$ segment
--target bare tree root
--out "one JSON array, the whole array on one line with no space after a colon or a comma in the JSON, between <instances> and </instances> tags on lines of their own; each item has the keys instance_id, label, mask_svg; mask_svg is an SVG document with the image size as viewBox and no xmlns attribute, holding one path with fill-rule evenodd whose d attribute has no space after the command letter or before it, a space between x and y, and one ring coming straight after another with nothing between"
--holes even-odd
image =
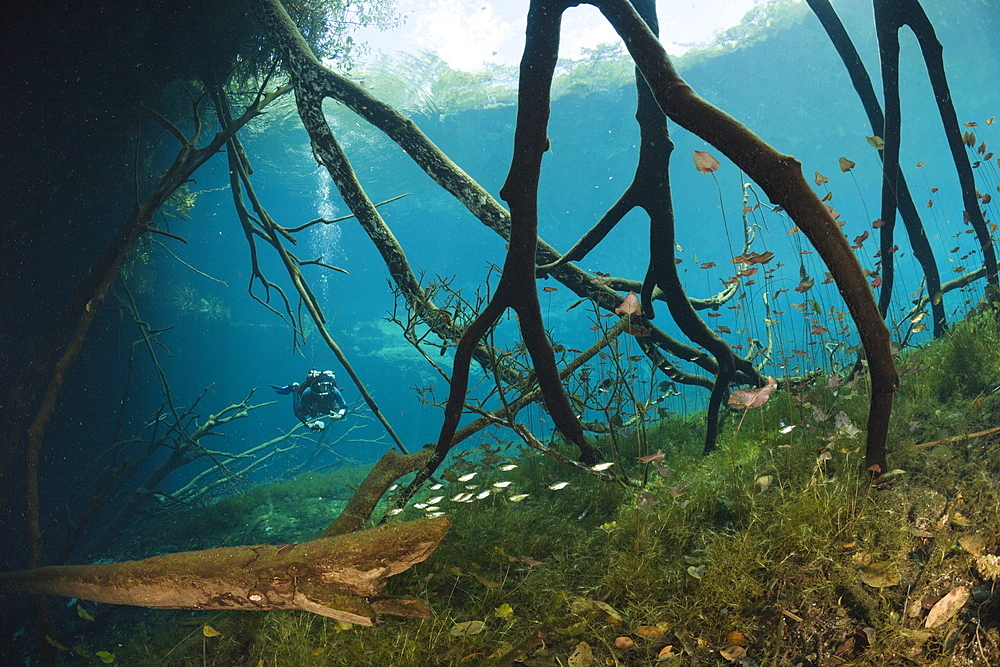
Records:
<instances>
[{"instance_id":1,"label":"bare tree root","mask_svg":"<svg viewBox=\"0 0 1000 667\"><path fill-rule=\"evenodd\" d=\"M872 379L872 394L869 411L866 456L866 467L874 475L887 471L886 442L893 395L898 387L898 376L891 355L889 333L856 257L830 214L805 180L799 163L791 156L781 154L740 123L698 96L677 73L659 42L630 4L621 0L593 0L593 4L600 10L622 36L629 51L650 87L659 106L672 120L715 146L758 183L773 202L782 206L809 239L828 267L858 328L868 361Z\"/></svg>"},{"instance_id":2,"label":"bare tree root","mask_svg":"<svg viewBox=\"0 0 1000 667\"><path fill-rule=\"evenodd\" d=\"M163 555L143 560L94 565L53 566L0 574L0 594L58 595L115 604L174 609L269 611L274 610L300 610L370 627L379 613L414 618L430 618L431 612L425 603L415 600L396 600L380 595L387 579L425 560L436 548L451 523L444 517L385 526L366 531L283 546L262 545L220 548Z\"/></svg>"},{"instance_id":3,"label":"bare tree root","mask_svg":"<svg viewBox=\"0 0 1000 667\"><path fill-rule=\"evenodd\" d=\"M277 252L300 298L325 343L349 375L368 406L398 448L405 454L409 452L341 348L336 342L325 325L326 320L320 305L300 268L304 263L286 248L282 239L295 243L294 237L270 216L259 199L251 183L249 165L238 137L232 136L227 145L231 183L235 206L251 250L252 274L250 285L251 295L254 279L259 280L265 287L265 291L275 289L282 298L289 321L297 332L300 324L292 313L288 299L281 288L266 279L258 265L254 237L262 237ZM223 94L216 96L216 105L221 124L225 127L229 124L228 104ZM242 191L246 192L256 215L255 219L251 217L242 199ZM267 305L266 301L257 300Z\"/></svg>"},{"instance_id":4,"label":"bare tree root","mask_svg":"<svg viewBox=\"0 0 1000 667\"><path fill-rule=\"evenodd\" d=\"M920 263L931 294L938 295L940 287L940 275L927 236L903 173L898 168L899 123L898 118L898 84L894 99L895 112L897 117L891 125L887 122L864 64L839 17L828 0L807 0L842 59L867 116L873 133L885 140L886 149L877 151L880 160L885 160L883 188L887 187L890 181L894 184L888 197L883 189L883 207L880 215L883 225L879 230L882 285L879 306L884 317L887 312L894 281L893 231L895 224L895 212L897 208L904 223L914 255ZM946 324L945 310L941 298L932 304L933 329L935 337L942 334ZM887 156L890 141L895 141L895 165L890 165ZM883 62L883 76L887 75L885 62ZM898 81L898 71L893 76ZM889 140L894 133L897 138Z\"/></svg>"},{"instance_id":5,"label":"bare tree root","mask_svg":"<svg viewBox=\"0 0 1000 667\"><path fill-rule=\"evenodd\" d=\"M523 339L533 363L538 383L544 395L546 407L556 426L566 438L579 448L581 462L595 463L598 453L588 441L563 389L552 349L544 330L534 273L537 244L537 194L542 156L548 149L547 127L550 110L550 88L557 58L560 14L541 10L533 2L529 11L525 50L520 69L517 118L512 162L507 179L501 189L501 196L510 206L511 226L509 246L499 285L487 307L467 329L456 351L451 384L442 427L433 457L428 465L427 475L442 462L453 444L453 438L462 414L468 385L470 351L507 309L515 310Z\"/></svg>"},{"instance_id":6,"label":"bare tree root","mask_svg":"<svg viewBox=\"0 0 1000 667\"><path fill-rule=\"evenodd\" d=\"M157 443L170 449L168 456L155 467L137 487L127 499L121 501L116 517L109 524L108 531L117 531L123 523L133 518L140 507L151 497L159 493L158 488L160 484L168 475L194 461L204 458L210 458L215 464L211 469L217 471L225 478L230 480L235 479L214 453L207 450L199 442L220 427L234 420L247 417L250 410L272 403L253 405L248 403L254 394L253 390L239 403L230 405L215 413L208 416L202 424L198 425L189 434L183 421L179 419L168 432L176 433L175 437L169 440L165 438ZM232 455L222 455L227 458Z\"/></svg>"},{"instance_id":7,"label":"bare tree root","mask_svg":"<svg viewBox=\"0 0 1000 667\"><path fill-rule=\"evenodd\" d=\"M917 40L928 71L928 76L943 125L943 129L952 155L959 181L967 221L971 225L980 244L986 271L987 295L991 301L1000 297L996 251L978 199L972 167L965 153L965 146L948 84L942 56L943 48L927 15L918 0L875 0L874 7L876 30L880 43L880 57L890 56L894 60L898 59L898 31L905 25L910 28ZM881 47L884 39L888 42L886 48ZM887 116L889 101L887 97Z\"/></svg>"}]
</instances>

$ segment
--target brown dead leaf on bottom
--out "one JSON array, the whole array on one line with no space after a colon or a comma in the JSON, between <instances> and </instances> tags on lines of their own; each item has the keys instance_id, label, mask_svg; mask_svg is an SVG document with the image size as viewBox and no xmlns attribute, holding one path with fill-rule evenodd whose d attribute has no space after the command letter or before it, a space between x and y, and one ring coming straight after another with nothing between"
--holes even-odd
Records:
<instances>
[{"instance_id":1,"label":"brown dead leaf on bottom","mask_svg":"<svg viewBox=\"0 0 1000 667\"><path fill-rule=\"evenodd\" d=\"M590 667L594 660L592 648L587 642L580 642L569 656L567 664L571 667Z\"/></svg>"},{"instance_id":2,"label":"brown dead leaf on bottom","mask_svg":"<svg viewBox=\"0 0 1000 667\"><path fill-rule=\"evenodd\" d=\"M953 589L946 595L935 603L929 612L925 622L925 628L933 628L942 625L952 618L958 613L968 600L970 596L970 592L968 588L964 586L960 586Z\"/></svg>"}]
</instances>

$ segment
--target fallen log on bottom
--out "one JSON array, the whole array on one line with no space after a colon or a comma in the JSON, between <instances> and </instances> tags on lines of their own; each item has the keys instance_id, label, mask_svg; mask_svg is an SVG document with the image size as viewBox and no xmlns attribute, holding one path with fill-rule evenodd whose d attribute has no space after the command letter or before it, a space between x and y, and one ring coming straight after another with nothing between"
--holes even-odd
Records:
<instances>
[{"instance_id":1,"label":"fallen log on bottom","mask_svg":"<svg viewBox=\"0 0 1000 667\"><path fill-rule=\"evenodd\" d=\"M436 548L451 523L446 517L383 526L370 530L291 545L265 545L232 547L168 554L137 561L92 565L53 566L0 574L0 594L58 595L108 603L158 608L213 610L302 610L356 624L371 626L377 613L416 618L430 618L430 607L421 601L392 599L380 596L387 579L426 559Z\"/></svg>"}]
</instances>

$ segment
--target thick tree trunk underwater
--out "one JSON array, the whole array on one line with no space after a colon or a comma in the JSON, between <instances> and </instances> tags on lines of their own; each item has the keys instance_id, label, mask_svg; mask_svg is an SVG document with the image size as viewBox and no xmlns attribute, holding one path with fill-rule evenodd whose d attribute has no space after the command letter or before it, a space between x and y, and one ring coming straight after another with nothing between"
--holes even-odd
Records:
<instances>
[{"instance_id":1,"label":"thick tree trunk underwater","mask_svg":"<svg viewBox=\"0 0 1000 667\"><path fill-rule=\"evenodd\" d=\"M107 603L169 609L266 611L273 610L301 610L365 626L373 625L377 613L414 618L430 618L430 608L418 600L393 599L380 596L387 579L425 560L436 548L451 523L445 517L398 524L297 544L230 547L169 554L141 560L97 565L54 566L0 574L0 594L58 595Z\"/></svg>"}]
</instances>

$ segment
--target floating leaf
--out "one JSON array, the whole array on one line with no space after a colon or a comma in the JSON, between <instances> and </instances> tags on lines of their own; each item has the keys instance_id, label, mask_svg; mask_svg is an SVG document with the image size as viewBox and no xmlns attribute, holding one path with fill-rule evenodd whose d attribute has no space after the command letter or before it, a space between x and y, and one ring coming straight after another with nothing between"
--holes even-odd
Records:
<instances>
[{"instance_id":1,"label":"floating leaf","mask_svg":"<svg viewBox=\"0 0 1000 667\"><path fill-rule=\"evenodd\" d=\"M106 664L111 664L115 662L115 658L114 654L107 651L98 651L93 655Z\"/></svg>"},{"instance_id":2,"label":"floating leaf","mask_svg":"<svg viewBox=\"0 0 1000 667\"><path fill-rule=\"evenodd\" d=\"M651 465L656 469L658 474L662 477L666 478L672 476L672 470L668 466L657 461L651 461Z\"/></svg>"},{"instance_id":3,"label":"floating leaf","mask_svg":"<svg viewBox=\"0 0 1000 667\"><path fill-rule=\"evenodd\" d=\"M816 171L815 174L815 182L817 186L821 186L829 182L829 178L821 174L820 172Z\"/></svg>"},{"instance_id":4,"label":"floating leaf","mask_svg":"<svg viewBox=\"0 0 1000 667\"><path fill-rule=\"evenodd\" d=\"M950 521L953 525L961 527L968 527L972 525L968 518L967 518L957 510L953 511L950 517Z\"/></svg>"},{"instance_id":5,"label":"floating leaf","mask_svg":"<svg viewBox=\"0 0 1000 667\"><path fill-rule=\"evenodd\" d=\"M202 633L204 637L215 637L223 635L221 632L213 628L212 626L205 624L202 628Z\"/></svg>"},{"instance_id":6,"label":"floating leaf","mask_svg":"<svg viewBox=\"0 0 1000 667\"><path fill-rule=\"evenodd\" d=\"M701 173L711 173L717 170L720 165L719 161L710 154L702 151L694 151L693 156L695 167Z\"/></svg>"},{"instance_id":7,"label":"floating leaf","mask_svg":"<svg viewBox=\"0 0 1000 667\"><path fill-rule=\"evenodd\" d=\"M84 620L93 622L95 619L82 605L78 604L76 606L77 615Z\"/></svg>"},{"instance_id":8,"label":"floating leaf","mask_svg":"<svg viewBox=\"0 0 1000 667\"><path fill-rule=\"evenodd\" d=\"M46 643L60 651L66 651L71 650L65 646L49 635L45 634L45 639Z\"/></svg>"},{"instance_id":9,"label":"floating leaf","mask_svg":"<svg viewBox=\"0 0 1000 667\"><path fill-rule=\"evenodd\" d=\"M662 449L658 449L658 451L654 454L643 456L638 458L638 461L644 463L657 462L661 462L665 458L665 454Z\"/></svg>"},{"instance_id":10,"label":"floating leaf","mask_svg":"<svg viewBox=\"0 0 1000 667\"><path fill-rule=\"evenodd\" d=\"M501 587L500 583L490 580L474 572L471 572L472 576L480 583L489 589L496 589Z\"/></svg>"},{"instance_id":11,"label":"floating leaf","mask_svg":"<svg viewBox=\"0 0 1000 667\"><path fill-rule=\"evenodd\" d=\"M637 297L633 291L630 291L621 304L615 309L615 313L621 315L625 315L625 314L638 316L642 314L641 305Z\"/></svg>"},{"instance_id":12,"label":"floating leaf","mask_svg":"<svg viewBox=\"0 0 1000 667\"><path fill-rule=\"evenodd\" d=\"M652 508L661 503L661 501L654 495L648 492L644 491L638 494L637 499L637 510L646 514L652 513Z\"/></svg>"},{"instance_id":13,"label":"floating leaf","mask_svg":"<svg viewBox=\"0 0 1000 667\"><path fill-rule=\"evenodd\" d=\"M673 645L666 645L661 649L657 655L657 662L663 662L668 660L672 660L676 654L673 653Z\"/></svg>"},{"instance_id":14,"label":"floating leaf","mask_svg":"<svg viewBox=\"0 0 1000 667\"><path fill-rule=\"evenodd\" d=\"M450 632L450 635L456 637L476 635L482 632L485 628L485 622L478 620L471 620L473 621L460 622L456 622Z\"/></svg>"},{"instance_id":15,"label":"floating leaf","mask_svg":"<svg viewBox=\"0 0 1000 667\"><path fill-rule=\"evenodd\" d=\"M877 136L866 136L866 141L874 148L878 150L883 150L885 146L885 142L881 137Z\"/></svg>"},{"instance_id":16,"label":"floating leaf","mask_svg":"<svg viewBox=\"0 0 1000 667\"><path fill-rule=\"evenodd\" d=\"M699 566L689 566L687 569L688 574L695 578L700 580L704 576L704 572L706 568L704 564Z\"/></svg>"},{"instance_id":17,"label":"floating leaf","mask_svg":"<svg viewBox=\"0 0 1000 667\"><path fill-rule=\"evenodd\" d=\"M774 256L773 252L768 251L763 253L752 252L736 256L732 260L733 263L744 263L749 265L760 264L766 264L772 260Z\"/></svg>"},{"instance_id":18,"label":"floating leaf","mask_svg":"<svg viewBox=\"0 0 1000 667\"><path fill-rule=\"evenodd\" d=\"M592 600L591 602L596 609L604 613L608 621L614 624L622 623L625 620L621 613L606 603L598 600Z\"/></svg>"},{"instance_id":19,"label":"floating leaf","mask_svg":"<svg viewBox=\"0 0 1000 667\"><path fill-rule=\"evenodd\" d=\"M970 592L968 588L964 586L960 586L955 588L933 605L929 612L925 622L925 628L931 628L939 626L945 623L958 613L968 600L970 596Z\"/></svg>"},{"instance_id":20,"label":"floating leaf","mask_svg":"<svg viewBox=\"0 0 1000 667\"><path fill-rule=\"evenodd\" d=\"M846 173L855 167L856 163L844 157L839 157L839 164L841 171Z\"/></svg>"},{"instance_id":21,"label":"floating leaf","mask_svg":"<svg viewBox=\"0 0 1000 667\"><path fill-rule=\"evenodd\" d=\"M754 391L738 389L731 393L727 404L734 407L741 407L745 409L757 408L763 406L768 400L777 387L776 379L772 376L768 376L765 386Z\"/></svg>"}]
</instances>

